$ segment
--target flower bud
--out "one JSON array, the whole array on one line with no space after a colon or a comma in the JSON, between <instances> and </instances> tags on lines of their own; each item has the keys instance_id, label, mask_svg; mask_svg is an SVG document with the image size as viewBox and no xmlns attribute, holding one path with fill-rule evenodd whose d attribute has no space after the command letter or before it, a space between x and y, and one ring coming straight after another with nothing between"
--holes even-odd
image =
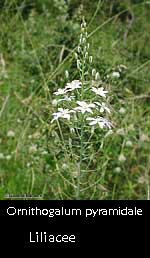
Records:
<instances>
[{"instance_id":1,"label":"flower bud","mask_svg":"<svg viewBox=\"0 0 150 258\"><path fill-rule=\"evenodd\" d=\"M124 162L126 159L126 157L122 154L120 154L118 158L118 160Z\"/></svg>"},{"instance_id":2,"label":"flower bud","mask_svg":"<svg viewBox=\"0 0 150 258\"><path fill-rule=\"evenodd\" d=\"M81 51L81 47L79 45L78 47L78 53L82 52Z\"/></svg>"},{"instance_id":3,"label":"flower bud","mask_svg":"<svg viewBox=\"0 0 150 258\"><path fill-rule=\"evenodd\" d=\"M78 55L75 51L75 58L78 59Z\"/></svg>"},{"instance_id":4,"label":"flower bud","mask_svg":"<svg viewBox=\"0 0 150 258\"><path fill-rule=\"evenodd\" d=\"M70 131L72 134L75 133L75 129L74 128L70 128Z\"/></svg>"},{"instance_id":5,"label":"flower bud","mask_svg":"<svg viewBox=\"0 0 150 258\"><path fill-rule=\"evenodd\" d=\"M82 44L83 36L82 32L80 35L80 39L79 40L80 44Z\"/></svg>"},{"instance_id":6,"label":"flower bud","mask_svg":"<svg viewBox=\"0 0 150 258\"><path fill-rule=\"evenodd\" d=\"M93 57L91 55L89 58L89 62L92 63Z\"/></svg>"},{"instance_id":7,"label":"flower bud","mask_svg":"<svg viewBox=\"0 0 150 258\"><path fill-rule=\"evenodd\" d=\"M83 38L82 41L83 44L87 43L86 42L86 38Z\"/></svg>"},{"instance_id":8,"label":"flower bud","mask_svg":"<svg viewBox=\"0 0 150 258\"><path fill-rule=\"evenodd\" d=\"M77 69L81 70L80 69L80 66L81 64L79 59L77 59Z\"/></svg>"},{"instance_id":9,"label":"flower bud","mask_svg":"<svg viewBox=\"0 0 150 258\"><path fill-rule=\"evenodd\" d=\"M85 55L85 60L88 56L88 52L86 52Z\"/></svg>"},{"instance_id":10,"label":"flower bud","mask_svg":"<svg viewBox=\"0 0 150 258\"><path fill-rule=\"evenodd\" d=\"M92 69L92 76L95 76L96 74L96 69Z\"/></svg>"},{"instance_id":11,"label":"flower bud","mask_svg":"<svg viewBox=\"0 0 150 258\"><path fill-rule=\"evenodd\" d=\"M115 72L115 70L112 74L112 77L115 78L119 78L120 77L120 73L119 72Z\"/></svg>"},{"instance_id":12,"label":"flower bud","mask_svg":"<svg viewBox=\"0 0 150 258\"><path fill-rule=\"evenodd\" d=\"M87 46L84 46L84 52L86 52L87 48Z\"/></svg>"},{"instance_id":13,"label":"flower bud","mask_svg":"<svg viewBox=\"0 0 150 258\"><path fill-rule=\"evenodd\" d=\"M67 78L68 80L69 77L69 73L67 69L65 72L66 79Z\"/></svg>"},{"instance_id":14,"label":"flower bud","mask_svg":"<svg viewBox=\"0 0 150 258\"><path fill-rule=\"evenodd\" d=\"M126 143L127 148L128 147L131 147L132 145L132 143L129 139Z\"/></svg>"},{"instance_id":15,"label":"flower bud","mask_svg":"<svg viewBox=\"0 0 150 258\"><path fill-rule=\"evenodd\" d=\"M85 20L83 24L84 28L86 27L86 23Z\"/></svg>"},{"instance_id":16,"label":"flower bud","mask_svg":"<svg viewBox=\"0 0 150 258\"><path fill-rule=\"evenodd\" d=\"M99 72L96 72L95 79L95 80L99 80L100 78Z\"/></svg>"},{"instance_id":17,"label":"flower bud","mask_svg":"<svg viewBox=\"0 0 150 258\"><path fill-rule=\"evenodd\" d=\"M85 28L84 27L84 24L82 22L81 24L81 29Z\"/></svg>"}]
</instances>

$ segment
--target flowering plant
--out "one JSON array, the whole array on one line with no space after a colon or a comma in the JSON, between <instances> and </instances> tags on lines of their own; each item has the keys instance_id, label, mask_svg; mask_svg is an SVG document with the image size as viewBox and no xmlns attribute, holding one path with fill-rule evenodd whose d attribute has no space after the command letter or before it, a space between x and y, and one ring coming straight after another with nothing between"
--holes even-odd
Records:
<instances>
[{"instance_id":1,"label":"flowering plant","mask_svg":"<svg viewBox=\"0 0 150 258\"><path fill-rule=\"evenodd\" d=\"M94 78L91 82L87 80L87 75L89 74L89 70L88 66L92 63L93 57L89 55L89 43L87 42L88 36L86 29L86 23L83 17L83 21L81 25L81 32L79 42L75 56L77 64L77 68L79 72L80 79L73 80L72 82L68 82L64 89L60 88L53 94L59 97L54 100L56 104L61 105L61 107L58 107L58 111L53 114L54 118L50 121L52 123L57 120L62 118L72 122L75 117L80 113L85 116L84 122L91 120L94 122L90 122L89 125L94 125L98 124L100 128L106 127L110 129L112 127L112 123L107 119L102 116L105 111L110 114L110 109L106 103L106 95L109 92L103 88L105 87L99 87L99 82L100 76L96 69L92 69L91 73ZM68 70L66 72L67 76L69 76ZM93 115L89 117L89 113ZM94 102L91 101L94 100ZM101 115L101 117L98 116Z\"/></svg>"},{"instance_id":2,"label":"flowering plant","mask_svg":"<svg viewBox=\"0 0 150 258\"><path fill-rule=\"evenodd\" d=\"M77 181L77 198L79 198L80 192L80 183L82 172L82 166L83 158L87 144L84 136L87 131L88 127L93 134L95 129L95 128L102 129L104 128L111 129L113 126L110 120L109 122L108 116L111 112L110 108L107 102L107 97L108 91L105 89L102 81L100 81L100 77L99 72L97 72L95 68L91 68L93 57L89 55L89 49L88 36L86 28L86 23L84 17L81 26L81 32L79 41L79 45L77 47L77 52L75 52L75 55L78 73L79 73L79 77L70 82L68 82L64 88L58 88L58 90L53 93L56 97L52 102L57 106L57 111L52 114L53 116L51 123L57 123L64 143L63 133L60 125L62 120L65 121L65 124L69 125L71 129L70 131L72 132L76 131L79 145L80 152L77 161L78 166ZM69 73L67 70L66 73L67 77L69 77ZM91 74L92 80L88 78ZM91 139L91 136L88 138Z\"/></svg>"}]
</instances>

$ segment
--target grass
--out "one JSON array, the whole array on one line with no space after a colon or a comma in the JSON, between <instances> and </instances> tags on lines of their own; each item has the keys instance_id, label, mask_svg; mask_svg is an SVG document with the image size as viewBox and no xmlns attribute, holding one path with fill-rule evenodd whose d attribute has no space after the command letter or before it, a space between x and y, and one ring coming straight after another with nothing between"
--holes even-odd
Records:
<instances>
[{"instance_id":1,"label":"grass","mask_svg":"<svg viewBox=\"0 0 150 258\"><path fill-rule=\"evenodd\" d=\"M70 3L70 9L63 10L59 5L53 3L50 7L45 0L45 8L43 2L38 1L37 5L29 6L27 1L24 1L24 7L17 1L6 2L1 8L0 19L1 23L0 34L0 47L1 51L0 62L0 200L6 199L6 194L25 194L40 195L40 199L53 200L57 199L64 200L84 199L93 200L138 200L149 199L150 176L149 171L150 164L149 145L150 130L149 115L149 105L150 93L149 88L150 76L149 72L150 64L150 47L148 43L149 33L149 12L150 4L143 1L124 1L124 7L118 12L124 12L127 8L133 15L134 19L126 39L123 38L128 27L127 16L125 22L120 19L116 13L111 13L113 5L106 2L94 1L92 7L88 8L88 1L75 1ZM52 105L53 93L66 85L65 70L69 71L69 81L78 79L79 75L76 66L74 55L80 34L80 24L81 20L80 11L86 18L87 22L90 47L90 52L93 57L93 64L89 65L89 69L96 68L106 88L110 91L109 100L112 109L111 120L115 126L113 133L105 137L108 131L96 129L87 148L81 153L82 159L82 172L79 179L78 175L79 167L78 159L79 151L79 141L67 125L61 120L62 136L57 124L50 124L55 107ZM120 78L111 78L113 71L120 72ZM86 142L90 132L88 128L82 136ZM10 131L14 132L14 137L7 136ZM127 69L119 70L121 65L125 65ZM124 155L125 160L120 160L120 155ZM66 18L68 11L70 16Z\"/></svg>"}]
</instances>

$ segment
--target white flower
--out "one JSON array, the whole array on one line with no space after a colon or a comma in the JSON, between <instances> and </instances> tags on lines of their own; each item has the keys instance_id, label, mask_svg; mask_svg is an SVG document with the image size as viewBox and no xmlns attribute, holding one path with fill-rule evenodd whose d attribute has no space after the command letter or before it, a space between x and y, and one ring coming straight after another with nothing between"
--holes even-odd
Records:
<instances>
[{"instance_id":1,"label":"white flower","mask_svg":"<svg viewBox=\"0 0 150 258\"><path fill-rule=\"evenodd\" d=\"M108 108L104 102L103 101L101 105L99 102L93 102L96 104L99 106L100 106L100 112L104 112L105 110L109 113L110 113L110 109Z\"/></svg>"},{"instance_id":2,"label":"white flower","mask_svg":"<svg viewBox=\"0 0 150 258\"><path fill-rule=\"evenodd\" d=\"M35 132L32 136L33 139L39 139L41 136L40 132L36 131L38 132Z\"/></svg>"},{"instance_id":3,"label":"white flower","mask_svg":"<svg viewBox=\"0 0 150 258\"><path fill-rule=\"evenodd\" d=\"M17 122L17 123L21 123L21 121L18 117Z\"/></svg>"},{"instance_id":4,"label":"white flower","mask_svg":"<svg viewBox=\"0 0 150 258\"><path fill-rule=\"evenodd\" d=\"M112 73L112 77L117 78L119 78L120 77L120 73L118 72L113 71L115 72Z\"/></svg>"},{"instance_id":5,"label":"white flower","mask_svg":"<svg viewBox=\"0 0 150 258\"><path fill-rule=\"evenodd\" d=\"M142 142L149 141L149 139L148 135L147 135L143 133L143 134L140 135L140 141Z\"/></svg>"},{"instance_id":6,"label":"white flower","mask_svg":"<svg viewBox=\"0 0 150 258\"><path fill-rule=\"evenodd\" d=\"M4 154L2 153L0 153L0 159L4 159Z\"/></svg>"},{"instance_id":7,"label":"white flower","mask_svg":"<svg viewBox=\"0 0 150 258\"><path fill-rule=\"evenodd\" d=\"M9 132L8 130L7 137L14 137L15 136L15 132L10 130Z\"/></svg>"},{"instance_id":8,"label":"white flower","mask_svg":"<svg viewBox=\"0 0 150 258\"><path fill-rule=\"evenodd\" d=\"M128 147L132 146L132 141L128 140L126 143L126 147L127 145Z\"/></svg>"},{"instance_id":9,"label":"white flower","mask_svg":"<svg viewBox=\"0 0 150 258\"><path fill-rule=\"evenodd\" d=\"M95 106L95 104L89 104L83 101L77 101L77 104L80 106L73 109L76 110L80 110L83 115L86 111L87 112L93 113L91 109L92 108L96 107Z\"/></svg>"},{"instance_id":10,"label":"white flower","mask_svg":"<svg viewBox=\"0 0 150 258\"><path fill-rule=\"evenodd\" d=\"M55 99L52 100L52 105L55 106L56 106L58 101Z\"/></svg>"},{"instance_id":11,"label":"white flower","mask_svg":"<svg viewBox=\"0 0 150 258\"><path fill-rule=\"evenodd\" d=\"M60 99L56 102L66 101L70 101L76 97L72 96L69 96L71 97L66 96L62 99Z\"/></svg>"},{"instance_id":12,"label":"white flower","mask_svg":"<svg viewBox=\"0 0 150 258\"><path fill-rule=\"evenodd\" d=\"M107 120L101 117L93 118L90 117L85 120L90 120L90 122L91 120L90 125L96 125L98 122L99 127L101 128L108 127L110 130L112 126L111 122L110 122Z\"/></svg>"},{"instance_id":13,"label":"white flower","mask_svg":"<svg viewBox=\"0 0 150 258\"><path fill-rule=\"evenodd\" d=\"M51 123L61 117L62 118L67 118L65 119L70 120L70 113L74 113L76 111L61 108L58 108L58 111L60 112L53 113L54 118L52 119Z\"/></svg>"},{"instance_id":14,"label":"white flower","mask_svg":"<svg viewBox=\"0 0 150 258\"><path fill-rule=\"evenodd\" d=\"M116 133L120 135L125 135L125 129L123 128L121 128L117 130Z\"/></svg>"},{"instance_id":15,"label":"white flower","mask_svg":"<svg viewBox=\"0 0 150 258\"><path fill-rule=\"evenodd\" d=\"M121 107L123 108L120 108L119 112L123 114L126 112L125 108Z\"/></svg>"},{"instance_id":16,"label":"white flower","mask_svg":"<svg viewBox=\"0 0 150 258\"><path fill-rule=\"evenodd\" d=\"M44 151L41 152L41 155L47 155L48 153L48 152L44 150Z\"/></svg>"},{"instance_id":17,"label":"white flower","mask_svg":"<svg viewBox=\"0 0 150 258\"><path fill-rule=\"evenodd\" d=\"M121 173L121 168L120 167L116 167L115 170L115 172L119 173L120 171Z\"/></svg>"},{"instance_id":18,"label":"white flower","mask_svg":"<svg viewBox=\"0 0 150 258\"><path fill-rule=\"evenodd\" d=\"M62 167L63 170L68 169L68 166L65 162L64 164L63 162Z\"/></svg>"},{"instance_id":19,"label":"white flower","mask_svg":"<svg viewBox=\"0 0 150 258\"><path fill-rule=\"evenodd\" d=\"M106 98L105 94L109 92L107 91L102 90L105 88L102 87L98 88L92 87L92 91L96 93L96 95L99 95L105 98Z\"/></svg>"},{"instance_id":20,"label":"white flower","mask_svg":"<svg viewBox=\"0 0 150 258\"><path fill-rule=\"evenodd\" d=\"M118 159L120 160L118 161L125 161L126 159L126 157L122 154L120 154Z\"/></svg>"},{"instance_id":21,"label":"white flower","mask_svg":"<svg viewBox=\"0 0 150 258\"><path fill-rule=\"evenodd\" d=\"M27 165L27 167L30 167L31 163L28 162Z\"/></svg>"},{"instance_id":22,"label":"white flower","mask_svg":"<svg viewBox=\"0 0 150 258\"><path fill-rule=\"evenodd\" d=\"M65 88L66 91L73 91L74 89L81 88L80 84L81 86L81 82L79 80L75 80L70 83L67 83L67 86Z\"/></svg>"},{"instance_id":23,"label":"white flower","mask_svg":"<svg viewBox=\"0 0 150 258\"><path fill-rule=\"evenodd\" d=\"M66 90L64 89L58 89L58 91L53 93L53 94L57 95L61 95L66 93Z\"/></svg>"},{"instance_id":24,"label":"white flower","mask_svg":"<svg viewBox=\"0 0 150 258\"><path fill-rule=\"evenodd\" d=\"M133 124L130 124L128 128L129 130L134 131L135 129Z\"/></svg>"},{"instance_id":25,"label":"white flower","mask_svg":"<svg viewBox=\"0 0 150 258\"><path fill-rule=\"evenodd\" d=\"M147 183L146 180L147 179L143 176L141 176L138 180L139 185L140 184L144 184ZM148 200L149 200L149 199L148 198Z\"/></svg>"},{"instance_id":26,"label":"white flower","mask_svg":"<svg viewBox=\"0 0 150 258\"><path fill-rule=\"evenodd\" d=\"M72 176L73 178L77 178L79 175L78 171L72 171Z\"/></svg>"},{"instance_id":27,"label":"white flower","mask_svg":"<svg viewBox=\"0 0 150 258\"><path fill-rule=\"evenodd\" d=\"M6 158L8 160L12 159L11 158L11 155L6 155L5 159Z\"/></svg>"}]
</instances>

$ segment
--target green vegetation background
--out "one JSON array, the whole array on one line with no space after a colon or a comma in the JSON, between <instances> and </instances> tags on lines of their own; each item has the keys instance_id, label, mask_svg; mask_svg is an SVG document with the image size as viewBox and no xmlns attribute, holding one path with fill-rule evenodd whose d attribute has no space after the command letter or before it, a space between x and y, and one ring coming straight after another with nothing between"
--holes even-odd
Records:
<instances>
[{"instance_id":1,"label":"green vegetation background","mask_svg":"<svg viewBox=\"0 0 150 258\"><path fill-rule=\"evenodd\" d=\"M50 120L53 109L51 102L53 92L59 88L64 86L66 82L65 75L65 70L69 70L70 80L76 79L76 71L75 62L71 55L71 51L77 46L80 33L81 18L84 14L88 26L90 49L93 59L93 65L100 73L102 79L113 71L118 71L119 64L127 67L119 79L112 81L111 86L112 97L111 102L114 112L112 118L115 122L114 133L105 140L101 149L102 140L100 136L95 136L95 141L90 148L91 162L90 168L92 172L87 173L86 177L83 181L83 190L80 199L116 200L123 199L148 199L150 180L149 169L150 165L149 152L149 138L150 126L149 122L150 78L150 22L149 18L150 8L150 1L131 0L113 1L104 0L100 1L78 0L63 1L51 0L0 0L0 7L0 132L0 199L6 199L6 194L31 194L40 195L42 199L74 199L74 187L67 182L76 183L75 173L76 169L73 160L66 164L62 153L60 140L56 130L51 134L52 126ZM126 157L125 161L118 160L121 153ZM13 131L15 135L11 137L7 136L9 131ZM131 141L132 146L127 146L126 141ZM124 107L124 114L118 111Z\"/></svg>"}]
</instances>

